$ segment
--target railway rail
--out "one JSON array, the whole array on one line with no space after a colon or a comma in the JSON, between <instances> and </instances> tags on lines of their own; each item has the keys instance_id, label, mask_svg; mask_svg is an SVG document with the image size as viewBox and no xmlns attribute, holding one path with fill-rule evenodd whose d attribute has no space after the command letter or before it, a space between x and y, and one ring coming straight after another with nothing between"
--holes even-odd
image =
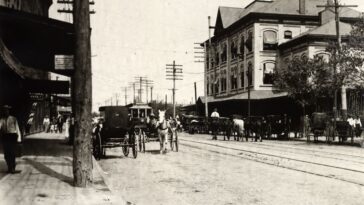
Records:
<instances>
[{"instance_id":1,"label":"railway rail","mask_svg":"<svg viewBox=\"0 0 364 205\"><path fill-rule=\"evenodd\" d=\"M236 157L269 165L306 173L314 175L333 179L355 184L360 186L364 186L364 174L364 170L354 169L341 166L329 165L331 164L317 162L306 160L299 159L287 156L284 156L276 154L265 153L261 151L255 151L247 149L241 148L229 147L224 145L220 145L215 143L185 139L180 139L180 144L188 147L197 149L201 149L201 144L205 150L214 153ZM351 161L340 158L334 160L338 160L350 162ZM324 158L328 158L327 156L315 155L317 157ZM362 178L363 180L356 180L356 176L358 178ZM257 146L261 146L263 145L253 144ZM307 149L308 152L313 150ZM361 156L353 155L356 157L360 157ZM364 164L361 162L355 162L357 163ZM325 153L325 151L321 151L321 153ZM265 150L270 150L269 147ZM311 166L311 169L306 167ZM282 149L280 146L279 148L281 151ZM335 152L330 154L336 154ZM235 152L233 154L230 152ZM289 149L293 149L292 147Z\"/></svg>"}]
</instances>

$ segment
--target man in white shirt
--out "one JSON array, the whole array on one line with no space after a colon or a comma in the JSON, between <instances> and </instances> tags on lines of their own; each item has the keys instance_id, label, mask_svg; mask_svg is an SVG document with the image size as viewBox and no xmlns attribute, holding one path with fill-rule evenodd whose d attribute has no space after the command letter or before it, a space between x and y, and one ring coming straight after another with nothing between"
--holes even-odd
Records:
<instances>
[{"instance_id":1,"label":"man in white shirt","mask_svg":"<svg viewBox=\"0 0 364 205\"><path fill-rule=\"evenodd\" d=\"M16 163L16 156L17 142L21 142L21 135L18 123L16 118L15 117L10 115L10 111L11 107L7 105L4 105L2 110L2 114L0 117L0 133L3 146L4 153L4 157L6 161L8 168L8 173L16 173L15 169Z\"/></svg>"},{"instance_id":2,"label":"man in white shirt","mask_svg":"<svg viewBox=\"0 0 364 205\"><path fill-rule=\"evenodd\" d=\"M218 112L217 113L217 108L215 108L211 115L212 121L212 125L211 129L212 133L213 137L212 135L212 140L217 140L218 124L218 119L220 116Z\"/></svg>"}]
</instances>

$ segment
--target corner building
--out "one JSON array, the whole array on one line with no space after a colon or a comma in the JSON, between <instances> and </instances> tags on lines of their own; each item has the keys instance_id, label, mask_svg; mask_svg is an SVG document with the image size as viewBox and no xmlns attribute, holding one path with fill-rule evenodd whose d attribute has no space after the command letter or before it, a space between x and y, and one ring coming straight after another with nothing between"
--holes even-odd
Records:
<instances>
[{"instance_id":1,"label":"corner building","mask_svg":"<svg viewBox=\"0 0 364 205\"><path fill-rule=\"evenodd\" d=\"M273 0L269 1L255 0L244 8L219 7L216 20L214 34L211 40L211 46L206 40L205 81L208 96L209 114L214 108L218 108L221 114L227 116L233 114L247 115L248 87L250 89L251 115L281 114L300 115L301 109L293 100L288 98L286 92L282 92L273 87L273 74L275 70L286 65L289 60L296 56L303 56L312 57L316 55L326 55L325 50L330 39L335 39L336 34L335 27L335 18L334 11L330 8L316 7L320 5L333 4L332 0ZM341 8L340 12L341 36L350 34L351 26L362 14L358 11L348 8ZM198 101L199 111L204 110L205 97L200 97Z\"/></svg>"}]
</instances>

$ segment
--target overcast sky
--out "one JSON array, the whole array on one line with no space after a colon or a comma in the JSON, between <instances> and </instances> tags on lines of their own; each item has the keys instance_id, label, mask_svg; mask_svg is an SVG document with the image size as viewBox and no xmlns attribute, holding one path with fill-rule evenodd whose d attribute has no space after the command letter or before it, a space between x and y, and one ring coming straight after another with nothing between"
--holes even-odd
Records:
<instances>
[{"instance_id":1,"label":"overcast sky","mask_svg":"<svg viewBox=\"0 0 364 205\"><path fill-rule=\"evenodd\" d=\"M194 63L194 43L203 41L208 38L207 16L211 16L214 25L219 6L244 7L253 0L95 0L96 4L90 7L97 12L91 18L92 38L93 103L94 111L99 104L105 105L105 100L112 98L115 105L115 93L120 94L119 103L124 104L124 91L120 88L128 85L128 83L134 81L134 76L145 76L154 81L153 99L163 100L166 93L170 102L172 82L165 79L165 65L170 64L175 60L177 64L183 65L184 76L182 81L178 81L176 85L177 89L176 101L180 103L189 104L194 96L193 82L197 82L197 90L198 96L203 95L203 75L204 65L200 63ZM60 7L54 3L50 11L51 17L66 20L71 18L63 14L57 14L56 9ZM341 0L342 3L359 5L358 11L364 11L364 2L360 0ZM132 89L128 89L128 103L132 100Z\"/></svg>"}]
</instances>

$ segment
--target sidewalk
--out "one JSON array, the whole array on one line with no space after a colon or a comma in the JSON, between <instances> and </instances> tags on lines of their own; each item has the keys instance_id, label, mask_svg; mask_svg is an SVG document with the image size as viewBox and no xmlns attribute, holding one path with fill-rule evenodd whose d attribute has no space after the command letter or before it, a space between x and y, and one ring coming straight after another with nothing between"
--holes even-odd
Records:
<instances>
[{"instance_id":1,"label":"sidewalk","mask_svg":"<svg viewBox=\"0 0 364 205\"><path fill-rule=\"evenodd\" d=\"M117 204L127 204L122 198L113 194L104 182L102 171L96 161L93 159L94 165L93 174L94 182L92 186L87 188L77 188L72 185L73 181L72 164L72 147L65 144L64 137L59 134L41 133L28 136L24 139L23 152L23 157L17 159L17 169L22 171L18 174L6 174L7 168L3 157L2 144L0 150L0 196L1 204L9 205L46 204L88 204L102 205Z\"/></svg>"}]
</instances>

